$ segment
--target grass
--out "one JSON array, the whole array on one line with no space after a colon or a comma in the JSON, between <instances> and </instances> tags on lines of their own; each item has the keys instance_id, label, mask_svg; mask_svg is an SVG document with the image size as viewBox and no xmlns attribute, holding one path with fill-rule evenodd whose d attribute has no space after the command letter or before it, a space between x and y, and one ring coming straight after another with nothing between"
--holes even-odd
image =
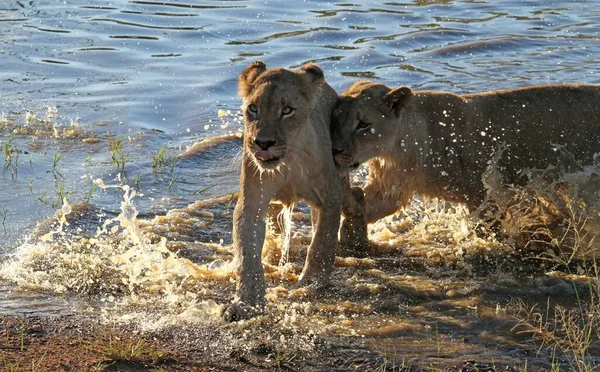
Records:
<instances>
[{"instance_id":1,"label":"grass","mask_svg":"<svg viewBox=\"0 0 600 372\"><path fill-rule=\"evenodd\" d=\"M18 159L21 151L13 146L13 141L15 138L14 134L11 138L6 141L2 147L2 151L4 156L4 160L3 173L5 173L9 168L12 169L12 177L14 178L18 171Z\"/></svg>"},{"instance_id":2,"label":"grass","mask_svg":"<svg viewBox=\"0 0 600 372\"><path fill-rule=\"evenodd\" d=\"M166 150L166 147L163 145L153 156L153 161L152 168L156 171L160 170L166 166L165 158L164 158Z\"/></svg>"},{"instance_id":3,"label":"grass","mask_svg":"<svg viewBox=\"0 0 600 372\"><path fill-rule=\"evenodd\" d=\"M153 160L152 167L154 172L158 173L164 171L168 166L170 169L170 173L173 174L175 165L178 164L177 157L167 157L166 152L167 148L163 145L153 156Z\"/></svg>"},{"instance_id":4,"label":"grass","mask_svg":"<svg viewBox=\"0 0 600 372\"><path fill-rule=\"evenodd\" d=\"M105 366L117 363L138 364L155 366L163 361L166 353L155 348L143 338L136 338L124 337L117 334L113 329L106 334L97 336L95 341L87 341L85 346L89 350L99 355L102 359L98 366Z\"/></svg>"},{"instance_id":5,"label":"grass","mask_svg":"<svg viewBox=\"0 0 600 372\"><path fill-rule=\"evenodd\" d=\"M172 188L175 184L178 179L178 175L174 174L175 167L178 162L177 157L170 157L166 156L167 148L163 145L153 156L152 168L154 173L160 173L164 171L168 168L169 170L169 182L167 187L167 191L170 192ZM135 183L139 189L139 177Z\"/></svg>"},{"instance_id":6,"label":"grass","mask_svg":"<svg viewBox=\"0 0 600 372\"><path fill-rule=\"evenodd\" d=\"M54 171L58 165L60 161L62 158L62 154L61 152L57 152L54 157L53 161L52 170Z\"/></svg>"},{"instance_id":7,"label":"grass","mask_svg":"<svg viewBox=\"0 0 600 372\"><path fill-rule=\"evenodd\" d=\"M56 332L29 332L39 329L39 324L34 320L32 324L30 318L10 318L6 326L0 332L0 371L7 372L35 372L64 370L95 371L112 370L116 371L179 370L168 368L180 363L161 347L139 336L109 328L102 327L93 329L85 327L74 332L62 328Z\"/></svg>"},{"instance_id":8,"label":"grass","mask_svg":"<svg viewBox=\"0 0 600 372\"><path fill-rule=\"evenodd\" d=\"M201 189L197 190L192 193L192 195L199 195L207 191L216 186L217 186L216 184L212 184L212 185L207 186Z\"/></svg>"},{"instance_id":9,"label":"grass","mask_svg":"<svg viewBox=\"0 0 600 372\"><path fill-rule=\"evenodd\" d=\"M167 190L167 191L171 191L172 186L174 185L178 178L177 174L176 176L175 174L174 176L172 176L169 182L169 184Z\"/></svg>"},{"instance_id":10,"label":"grass","mask_svg":"<svg viewBox=\"0 0 600 372\"><path fill-rule=\"evenodd\" d=\"M5 207L4 206L0 212L1 214L1 219L2 227L5 234L6 232L6 219L10 211L10 209Z\"/></svg>"},{"instance_id":11,"label":"grass","mask_svg":"<svg viewBox=\"0 0 600 372\"><path fill-rule=\"evenodd\" d=\"M48 370L44 366L45 356L42 357L38 360L32 360L29 365L22 359L14 361L10 361L3 355L0 359L2 371L7 372L40 372Z\"/></svg>"},{"instance_id":12,"label":"grass","mask_svg":"<svg viewBox=\"0 0 600 372\"><path fill-rule=\"evenodd\" d=\"M64 203L64 201L68 199L71 193L71 191L66 190L65 184L66 183L63 182L59 183L55 189L55 191L57 198L55 202L51 205L56 209L61 208Z\"/></svg>"},{"instance_id":13,"label":"grass","mask_svg":"<svg viewBox=\"0 0 600 372\"><path fill-rule=\"evenodd\" d=\"M595 360L600 340L600 269L595 248L595 236L590 236L585 229L587 221L577 210L576 206L570 205L568 209L567 228L561 237L551 237L558 253L543 254L540 258L546 262L566 272L571 279L576 299L574 309L552 303L550 297L544 307L526 305L523 301L516 301L512 306L515 310L516 326L512 329L519 333L530 334L533 340L539 344L539 352L543 350L550 353L552 361L552 369L558 371L566 367L570 370L583 371L596 371L600 367ZM571 249L564 249L567 243Z\"/></svg>"},{"instance_id":14,"label":"grass","mask_svg":"<svg viewBox=\"0 0 600 372\"><path fill-rule=\"evenodd\" d=\"M93 195L96 191L97 190L97 186L96 184L92 182L86 195L84 199L87 204L89 204L91 199Z\"/></svg>"},{"instance_id":15,"label":"grass","mask_svg":"<svg viewBox=\"0 0 600 372\"><path fill-rule=\"evenodd\" d=\"M56 180L59 178L64 178L64 176L59 172L57 168L62 158L62 153L60 152L56 152L53 158L53 163L51 168L48 172L52 174Z\"/></svg>"},{"instance_id":16,"label":"grass","mask_svg":"<svg viewBox=\"0 0 600 372\"><path fill-rule=\"evenodd\" d=\"M134 187L139 191L140 189L140 176L141 175L137 174L133 177Z\"/></svg>"},{"instance_id":17,"label":"grass","mask_svg":"<svg viewBox=\"0 0 600 372\"><path fill-rule=\"evenodd\" d=\"M45 361L46 363L47 352L44 352L39 358L26 358L22 356L10 358L8 352L0 352L0 366L2 371L7 372L41 372L47 370ZM6 329L3 336L5 342L0 342L0 350L6 344L7 349L11 349L11 345L15 349L22 353L26 351L25 342L25 323L23 319L19 319L19 332L15 335L10 333L9 329Z\"/></svg>"},{"instance_id":18,"label":"grass","mask_svg":"<svg viewBox=\"0 0 600 372\"><path fill-rule=\"evenodd\" d=\"M277 349L275 352L274 358L275 364L278 369L283 369L288 367L289 366L293 366L295 362L295 360L298 356L298 354Z\"/></svg>"},{"instance_id":19,"label":"grass","mask_svg":"<svg viewBox=\"0 0 600 372\"><path fill-rule=\"evenodd\" d=\"M109 149L111 152L111 162L115 165L123 171L127 162L128 163L130 159L129 156L129 152L125 152L123 146L124 139L125 138L121 137L111 143Z\"/></svg>"}]
</instances>

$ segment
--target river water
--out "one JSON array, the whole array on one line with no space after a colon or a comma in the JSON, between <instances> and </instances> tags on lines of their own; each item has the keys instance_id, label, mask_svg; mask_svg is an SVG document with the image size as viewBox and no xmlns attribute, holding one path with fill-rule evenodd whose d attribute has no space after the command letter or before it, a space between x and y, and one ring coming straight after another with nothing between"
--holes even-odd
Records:
<instances>
[{"instance_id":1,"label":"river water","mask_svg":"<svg viewBox=\"0 0 600 372\"><path fill-rule=\"evenodd\" d=\"M0 6L0 140L4 162L0 184L1 240L0 309L1 314L29 313L46 315L90 311L114 320L154 319L152 330L189 324L224 327L232 340L257 325L227 328L218 321L219 308L233 293L230 256L232 196L238 187L241 122L236 77L252 60L263 59L269 67L295 68L311 60L322 66L329 84L340 92L358 79L373 79L389 85L467 93L549 83L600 83L600 3L592 1L419 1L337 3L322 1L68 1L5 1ZM524 277L497 269L512 247L472 235L463 208L415 204L403 216L375 225L370 236L377 248L370 259L337 259L336 294L322 297L294 286L310 234L305 209L298 210L295 239L297 258L285 267L270 266L270 311L279 315L260 322L266 330L273 327L292 344L314 347L314 334L364 339L367 346L396 357L414 358L417 364L475 358L523 365L523 339L509 332L511 321L504 310L511 299L524 297L532 301L556 294L569 302L574 288L552 276ZM277 263L277 249L268 249L267 262ZM279 242L273 237L268 244L275 247Z\"/></svg>"}]
</instances>

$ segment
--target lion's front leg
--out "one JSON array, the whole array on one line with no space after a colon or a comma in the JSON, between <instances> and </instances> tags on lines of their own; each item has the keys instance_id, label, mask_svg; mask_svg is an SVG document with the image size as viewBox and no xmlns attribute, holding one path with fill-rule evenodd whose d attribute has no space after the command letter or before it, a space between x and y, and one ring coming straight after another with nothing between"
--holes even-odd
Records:
<instances>
[{"instance_id":1,"label":"lion's front leg","mask_svg":"<svg viewBox=\"0 0 600 372\"><path fill-rule=\"evenodd\" d=\"M365 250L369 245L364 196L363 190L358 187L350 187L349 177L347 176L342 180L343 192L342 212L344 219L340 231L340 255L363 255Z\"/></svg>"},{"instance_id":2,"label":"lion's front leg","mask_svg":"<svg viewBox=\"0 0 600 372\"><path fill-rule=\"evenodd\" d=\"M264 272L261 259L266 227L266 217L269 206L269 202L274 194L273 190L267 183L253 182L246 180L242 185L233 216L233 244L237 278L236 293L236 300L225 310L224 317L226 321L235 321L250 318L264 312L265 302L265 284ZM247 173L242 170L242 178Z\"/></svg>"},{"instance_id":3,"label":"lion's front leg","mask_svg":"<svg viewBox=\"0 0 600 372\"><path fill-rule=\"evenodd\" d=\"M309 247L303 271L300 277L300 283L303 285L315 284L316 285L325 285L328 281L332 271L335 258L335 252L338 241L338 232L339 228L342 199L342 192L340 183L330 184L328 195L324 198L325 202L311 205L311 215L313 223L313 238Z\"/></svg>"}]
</instances>

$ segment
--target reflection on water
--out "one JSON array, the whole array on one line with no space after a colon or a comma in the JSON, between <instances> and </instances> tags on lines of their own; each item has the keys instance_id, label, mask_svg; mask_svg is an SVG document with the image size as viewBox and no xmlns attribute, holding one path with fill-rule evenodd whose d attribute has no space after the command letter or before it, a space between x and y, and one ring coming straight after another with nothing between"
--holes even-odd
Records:
<instances>
[{"instance_id":1,"label":"reflection on water","mask_svg":"<svg viewBox=\"0 0 600 372\"><path fill-rule=\"evenodd\" d=\"M220 306L230 300L234 285L230 267L231 214L238 185L241 125L236 76L251 60L262 59L270 66L297 67L307 61L316 61L324 69L328 82L339 92L358 79L374 79L387 84L466 93L544 83L599 82L600 5L595 2L441 1L363 2L359 3L230 1L195 3L179 1L85 1L0 3L0 52L4 62L0 77L0 145L4 162L0 185L0 252L4 258L3 277L11 279L0 287L0 313L33 311L47 314L81 311L102 312L108 320L135 321L143 312L155 330L184 325L217 325L225 348L245 337L249 350L268 337L311 351L338 337L348 337L388 355L399 355L433 365L443 358L490 360L513 365L525 357L523 339L508 331L513 323L505 310L512 296L542 302L551 295L569 303L574 287L558 277L522 276L543 271L538 261L520 261L510 246L477 236L462 207L415 203L403 214L372 225L373 246L368 258L337 258L333 292L317 293L295 286L310 234L304 208L295 215L292 260L284 267L277 266L279 241L271 236L266 252L270 316L233 326L220 323ZM66 202L73 207L60 231L53 222ZM140 213L120 220L122 208ZM594 181L590 177L584 191L594 195ZM120 187L101 189L95 179ZM130 199L123 199L123 186L127 185ZM134 220L140 231L129 235ZM40 237L55 231L48 243ZM84 296L75 305L72 295ZM585 229L598 229L592 222Z\"/></svg>"}]
</instances>

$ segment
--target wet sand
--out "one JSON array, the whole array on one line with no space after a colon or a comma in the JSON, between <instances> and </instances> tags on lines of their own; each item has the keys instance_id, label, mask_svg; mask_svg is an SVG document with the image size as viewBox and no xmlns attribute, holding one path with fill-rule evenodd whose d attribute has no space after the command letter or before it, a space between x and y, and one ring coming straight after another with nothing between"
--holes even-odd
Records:
<instances>
[{"instance_id":1,"label":"wet sand","mask_svg":"<svg viewBox=\"0 0 600 372\"><path fill-rule=\"evenodd\" d=\"M2 338L0 345L0 366L3 370L34 371L92 371L96 370L115 371L253 371L276 370L303 371L422 371L431 370L464 371L519 370L523 363L518 361L513 365L489 361L459 358L455 360L442 359L412 366L410 361L396 361L363 345L360 337L322 340L322 345L309 355L280 353L267 343L251 350L237 349L220 349L214 335L219 331L204 329L184 329L177 333L141 334L127 327L103 324L93 317L72 316L50 317L23 317L5 316L0 319Z\"/></svg>"}]
</instances>

